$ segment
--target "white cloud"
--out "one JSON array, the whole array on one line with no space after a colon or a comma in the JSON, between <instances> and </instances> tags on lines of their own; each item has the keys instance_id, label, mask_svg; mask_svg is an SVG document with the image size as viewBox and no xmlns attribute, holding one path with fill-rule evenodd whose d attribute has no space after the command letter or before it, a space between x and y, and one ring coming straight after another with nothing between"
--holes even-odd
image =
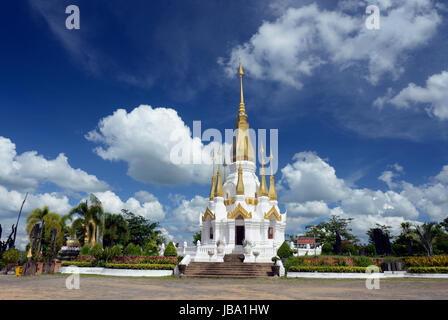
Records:
<instances>
[{"instance_id":1,"label":"white cloud","mask_svg":"<svg viewBox=\"0 0 448 320\"><path fill-rule=\"evenodd\" d=\"M334 168L314 153L310 152L303 152L296 154L293 158L294 162L285 166L281 171L282 175L281 182L288 188L283 191L282 199L287 202L294 201L300 202L313 201L326 201L331 202L336 201L344 197L349 190L342 179L337 178Z\"/></svg>"},{"instance_id":2,"label":"white cloud","mask_svg":"<svg viewBox=\"0 0 448 320\"><path fill-rule=\"evenodd\" d=\"M181 147L185 150L191 150L189 163L192 163L192 153L199 154L204 161L210 161L209 153L210 149L204 146L198 138L193 138L190 129L182 120L174 109L166 108L154 108L146 105L142 105L129 112L123 109L116 110L113 114L102 119L98 125L98 129L90 132L86 135L86 139L103 145L103 147L98 147L94 150L102 159L114 161L125 161L129 164L128 175L140 182L169 185L180 185L194 183L207 183L210 177L211 167L203 164L175 164L170 159L170 155L174 147Z\"/></svg>"},{"instance_id":3,"label":"white cloud","mask_svg":"<svg viewBox=\"0 0 448 320\"><path fill-rule=\"evenodd\" d=\"M178 228L178 230L186 232L195 232L199 231L199 221L200 215L204 213L209 200L207 198L197 195L195 197L189 200L185 199L181 200L179 206L173 210L173 216L171 222L175 224Z\"/></svg>"},{"instance_id":4,"label":"white cloud","mask_svg":"<svg viewBox=\"0 0 448 320\"><path fill-rule=\"evenodd\" d=\"M427 113L431 116L444 120L448 119L448 71L444 71L439 74L436 74L429 77L426 82L426 87L421 87L411 82L405 89L401 90L398 94L393 97L380 98L383 104L386 102L391 104L400 109L409 109L413 107L419 108L424 107Z\"/></svg>"},{"instance_id":5,"label":"white cloud","mask_svg":"<svg viewBox=\"0 0 448 320\"><path fill-rule=\"evenodd\" d=\"M41 194L29 194L24 206L19 224L16 245L23 250L28 242L28 238L25 231L26 225L26 218L34 209L48 206L51 212L55 212L62 216L66 214L70 211L71 207L69 200L66 196L62 196L55 193L45 193ZM19 210L25 197L25 193L14 190L10 190L0 185L0 215L3 232L2 237L5 238L9 235L12 225L17 223L17 219Z\"/></svg>"},{"instance_id":6,"label":"white cloud","mask_svg":"<svg viewBox=\"0 0 448 320\"><path fill-rule=\"evenodd\" d=\"M345 14L346 10L356 8L363 4L365 9L372 2L358 1L358 6L346 1L334 11L320 9L315 3L298 8L289 8L275 21L264 21L255 34L246 43L234 47L226 62L222 57L217 61L224 65L228 74L233 76L239 57L243 60L246 69L254 78L278 81L300 89L304 78L313 74L318 67L331 62L342 69L353 66L359 67L366 66L367 70L365 77L371 84L376 84L382 76L388 73L397 78L404 70L402 56L411 50L428 42L435 33L441 20L431 0L393 0L377 2L381 10L381 30L366 30L364 23L366 15L357 13Z\"/></svg>"},{"instance_id":7,"label":"white cloud","mask_svg":"<svg viewBox=\"0 0 448 320\"><path fill-rule=\"evenodd\" d=\"M121 212L122 209L126 209L136 214L141 215L151 220L155 221L159 221L165 218L165 213L162 205L156 197L145 199L150 201L141 202L133 197L129 198L126 202L123 202L118 195L111 191L105 191L107 192L95 193L95 194L101 202L105 211L116 214Z\"/></svg>"},{"instance_id":8,"label":"white cloud","mask_svg":"<svg viewBox=\"0 0 448 320\"><path fill-rule=\"evenodd\" d=\"M396 174L393 172L389 170L386 171L382 172L382 174L377 178L380 180L384 181L390 189L392 189L396 187L398 185L392 181L395 176L396 178Z\"/></svg>"},{"instance_id":9,"label":"white cloud","mask_svg":"<svg viewBox=\"0 0 448 320\"><path fill-rule=\"evenodd\" d=\"M352 222L353 230L357 236L365 241L367 230L377 223L391 225L395 231L399 230L401 222L412 221L419 218L419 212L413 202L403 192L374 190L366 188L362 189L350 186L342 179L337 177L334 168L314 153L310 152L297 153L293 158L294 162L285 166L282 170L281 188L279 188L280 202L284 202L288 213L288 230L294 230L293 233L302 232L305 225L328 219L333 214L343 217L351 217L356 219ZM392 166L401 173L403 168L397 164ZM387 175L383 173L382 177L392 184L392 177L386 179Z\"/></svg>"},{"instance_id":10,"label":"white cloud","mask_svg":"<svg viewBox=\"0 0 448 320\"><path fill-rule=\"evenodd\" d=\"M101 181L95 176L91 175L80 169L74 169L69 165L67 157L61 153L55 159L51 160L46 159L35 151L29 151L18 155L16 151L16 146L10 139L0 136L0 185L15 189L24 190L35 190L40 183L51 182L64 189L74 191L92 192L105 190L110 187L105 182Z\"/></svg>"}]
</instances>

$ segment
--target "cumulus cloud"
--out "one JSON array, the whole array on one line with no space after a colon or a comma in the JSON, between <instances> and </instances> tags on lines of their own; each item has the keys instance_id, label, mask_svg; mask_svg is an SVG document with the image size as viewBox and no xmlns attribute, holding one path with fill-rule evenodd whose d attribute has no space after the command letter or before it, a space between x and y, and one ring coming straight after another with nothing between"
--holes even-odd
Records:
<instances>
[{"instance_id":1,"label":"cumulus cloud","mask_svg":"<svg viewBox=\"0 0 448 320\"><path fill-rule=\"evenodd\" d=\"M425 111L430 115L442 120L448 119L448 71L444 71L439 74L431 75L426 81L426 86L422 87L412 83L402 90L396 95L392 97L386 97L378 98L375 103L383 105L384 103L388 103L400 109L424 108Z\"/></svg>"},{"instance_id":2,"label":"cumulus cloud","mask_svg":"<svg viewBox=\"0 0 448 320\"><path fill-rule=\"evenodd\" d=\"M70 211L71 207L67 196L62 196L56 193L42 193L40 194L29 194L23 208L22 215L19 224L17 238L17 246L23 250L28 242L28 239L25 229L26 228L25 221L26 216L36 208L42 208L47 205L50 208L51 212L55 212L61 215L65 215ZM2 237L5 238L9 235L11 226L17 223L17 218L19 210L25 197L25 193L14 190L10 190L0 185L0 216L3 229L3 233Z\"/></svg>"},{"instance_id":3,"label":"cumulus cloud","mask_svg":"<svg viewBox=\"0 0 448 320\"><path fill-rule=\"evenodd\" d=\"M404 70L402 57L411 50L428 42L435 33L441 19L432 0L398 0L382 1L360 1L356 4L352 1L345 1L333 11L321 9L315 3L297 8L288 8L276 21L264 21L257 31L247 42L233 48L228 59L221 58L217 61L224 66L229 75L234 75L234 67L238 62L239 56L244 61L245 69L254 77L260 79L268 79L281 82L299 89L303 87L303 79L313 74L320 66L331 63L342 69L350 67L367 67L365 78L372 84L376 84L384 74L391 74L396 80ZM381 30L368 30L365 26L366 15L359 12L348 12L377 2L381 10Z\"/></svg>"},{"instance_id":4,"label":"cumulus cloud","mask_svg":"<svg viewBox=\"0 0 448 320\"><path fill-rule=\"evenodd\" d=\"M299 202L314 201L327 201L332 202L337 200L343 198L349 189L342 179L337 178L335 169L322 159L312 152L302 152L295 155L292 159L294 162L285 166L281 171L282 175L281 182L286 188L283 192L282 199L287 202L295 201Z\"/></svg>"},{"instance_id":5,"label":"cumulus cloud","mask_svg":"<svg viewBox=\"0 0 448 320\"><path fill-rule=\"evenodd\" d=\"M209 200L207 198L197 195L190 200L186 199L181 200L179 205L173 211L173 215L171 221L176 227L176 231L191 232L195 232L199 231L199 219L200 215L204 213Z\"/></svg>"},{"instance_id":6,"label":"cumulus cloud","mask_svg":"<svg viewBox=\"0 0 448 320\"><path fill-rule=\"evenodd\" d=\"M183 121L174 109L166 108L154 108L146 105L142 105L129 112L123 109L118 109L111 115L104 118L99 122L98 129L90 132L85 136L87 140L103 145L96 148L95 152L102 158L106 160L128 162L128 175L139 182L168 185L180 185L194 183L207 183L210 177L211 167L203 163L211 163L210 155L212 144L204 146L198 137L193 138L189 127ZM202 160L203 164L193 164L194 157L198 156ZM178 162L178 155L185 158ZM173 154L177 161L172 161Z\"/></svg>"},{"instance_id":7,"label":"cumulus cloud","mask_svg":"<svg viewBox=\"0 0 448 320\"><path fill-rule=\"evenodd\" d=\"M366 231L377 223L391 225L394 231L399 231L401 222L408 221L414 221L420 217L417 204L408 196L404 190L400 191L389 190L385 191L350 186L342 179L337 177L335 169L325 160L321 158L316 154L311 152L297 153L293 158L294 163L286 165L281 171L282 175L280 182L282 193L280 193L280 201L285 203L285 207L288 211L288 230L303 231L305 225L315 223L322 220L326 220L332 215L355 218L352 224L353 230L359 238L366 240ZM391 180L395 173L389 171L392 175L382 173L382 178L395 186L399 185ZM403 172L403 168L399 164L391 166L398 172ZM442 180L443 175L439 175ZM417 194L414 198L418 198Z\"/></svg>"},{"instance_id":8,"label":"cumulus cloud","mask_svg":"<svg viewBox=\"0 0 448 320\"><path fill-rule=\"evenodd\" d=\"M96 176L91 175L80 169L74 169L69 165L67 157L62 153L52 160L48 160L34 151L25 152L19 155L16 151L16 146L10 139L0 136L0 185L11 188L22 190L34 190L39 184L43 183L50 182L66 190L87 192L102 191L109 188L106 182L100 181Z\"/></svg>"},{"instance_id":9,"label":"cumulus cloud","mask_svg":"<svg viewBox=\"0 0 448 320\"><path fill-rule=\"evenodd\" d=\"M95 194L101 202L105 211L116 214L121 212L122 209L126 209L134 213L145 217L151 220L155 221L159 221L165 218L165 212L162 205L155 196L148 194L150 193L145 194L145 201L140 201L133 197L131 197L127 200L125 202L121 200L121 198L112 191L108 191L104 192L98 193ZM142 194L140 191L140 195ZM149 195L153 197L149 197Z\"/></svg>"}]
</instances>

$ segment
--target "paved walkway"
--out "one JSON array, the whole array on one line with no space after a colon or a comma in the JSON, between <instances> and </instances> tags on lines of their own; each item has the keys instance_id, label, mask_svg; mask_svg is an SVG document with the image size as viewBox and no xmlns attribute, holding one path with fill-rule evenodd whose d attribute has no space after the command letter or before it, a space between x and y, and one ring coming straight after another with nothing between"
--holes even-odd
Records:
<instances>
[{"instance_id":1,"label":"paved walkway","mask_svg":"<svg viewBox=\"0 0 448 320\"><path fill-rule=\"evenodd\" d=\"M365 280L326 280L304 279L199 279L159 278L134 278L87 276L80 276L80 290L66 290L66 276L58 275L47 275L17 278L13 276L0 275L0 300L7 299L123 299L210 299L214 300L223 299L339 299L448 299L448 280L406 279L380 280L380 290L368 290L365 286Z\"/></svg>"}]
</instances>

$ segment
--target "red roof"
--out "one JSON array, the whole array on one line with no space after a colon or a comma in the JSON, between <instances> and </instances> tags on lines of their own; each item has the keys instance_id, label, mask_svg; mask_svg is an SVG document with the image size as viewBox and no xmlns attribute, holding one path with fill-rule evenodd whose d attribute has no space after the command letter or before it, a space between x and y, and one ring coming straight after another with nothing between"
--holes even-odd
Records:
<instances>
[{"instance_id":1,"label":"red roof","mask_svg":"<svg viewBox=\"0 0 448 320\"><path fill-rule=\"evenodd\" d=\"M314 238L299 238L298 240L298 244L313 244L315 243Z\"/></svg>"}]
</instances>

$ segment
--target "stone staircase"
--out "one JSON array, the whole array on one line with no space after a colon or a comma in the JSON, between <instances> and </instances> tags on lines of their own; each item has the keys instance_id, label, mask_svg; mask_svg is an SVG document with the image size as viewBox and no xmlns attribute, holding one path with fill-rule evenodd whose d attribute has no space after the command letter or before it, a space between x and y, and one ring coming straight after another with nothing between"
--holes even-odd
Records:
<instances>
[{"instance_id":1,"label":"stone staircase","mask_svg":"<svg viewBox=\"0 0 448 320\"><path fill-rule=\"evenodd\" d=\"M187 267L183 276L184 277L213 278L257 278L272 277L273 275L271 267L273 263L243 263L244 259L244 255L240 254L229 254L224 256L224 263L214 262L191 262Z\"/></svg>"}]
</instances>

